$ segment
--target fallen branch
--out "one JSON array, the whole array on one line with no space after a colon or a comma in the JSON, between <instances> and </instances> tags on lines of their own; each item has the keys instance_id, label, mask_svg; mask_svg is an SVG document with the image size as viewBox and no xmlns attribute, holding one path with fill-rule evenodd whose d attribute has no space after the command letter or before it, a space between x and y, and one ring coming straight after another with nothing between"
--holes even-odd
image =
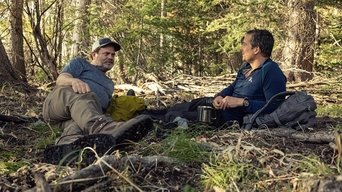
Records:
<instances>
[{"instance_id":1,"label":"fallen branch","mask_svg":"<svg viewBox=\"0 0 342 192\"><path fill-rule=\"evenodd\" d=\"M4 115L0 114L0 121L10 122L19 123L29 123L33 122L37 120L36 118L21 116L12 116Z\"/></svg>"},{"instance_id":2,"label":"fallen branch","mask_svg":"<svg viewBox=\"0 0 342 192\"><path fill-rule=\"evenodd\" d=\"M295 139L302 142L319 143L328 143L333 142L335 137L333 133L330 133L326 131L309 132L305 132L297 131L293 129L289 128L281 127L282 128L267 129L253 130L250 132L259 135L276 136L290 138Z\"/></svg>"},{"instance_id":3,"label":"fallen branch","mask_svg":"<svg viewBox=\"0 0 342 192\"><path fill-rule=\"evenodd\" d=\"M330 83L325 82L321 82L321 81L319 82L303 82L291 84L288 84L287 87L288 88L305 87L307 87L317 85L325 85Z\"/></svg>"},{"instance_id":4,"label":"fallen branch","mask_svg":"<svg viewBox=\"0 0 342 192\"><path fill-rule=\"evenodd\" d=\"M74 188L77 183L71 182L74 180L78 180L82 183L77 184L84 186L85 182L88 185L93 183L97 181L96 177L97 178L102 179L106 172L111 171L113 166L113 168L118 170L122 170L126 167L128 162L132 165L139 163L141 163L143 167L150 167L157 164L159 162L170 164L177 162L169 157L161 156L151 156L143 157L135 155L136 156L129 156L119 159L113 156L105 156L100 159L94 164L87 167L61 180L58 187L58 191L66 191L67 189ZM88 180L83 183L82 180L87 178L91 179L94 178L93 180Z\"/></svg>"},{"instance_id":5,"label":"fallen branch","mask_svg":"<svg viewBox=\"0 0 342 192\"><path fill-rule=\"evenodd\" d=\"M77 190L81 190L94 184L100 182L100 183L105 182L107 178L106 173L109 171L123 170L128 164L133 166L135 164L142 164L139 166L146 167L151 167L156 165L159 163L168 164L172 164L178 162L170 157L162 156L151 156L143 157L136 155L124 157L119 159L114 156L110 155L106 155L99 159L96 163L78 171L73 174L66 177L58 181L58 183L54 185L49 186L55 190L53 191L70 191L70 189ZM34 191L37 189L35 188L28 191ZM131 185L135 185L132 182Z\"/></svg>"}]
</instances>

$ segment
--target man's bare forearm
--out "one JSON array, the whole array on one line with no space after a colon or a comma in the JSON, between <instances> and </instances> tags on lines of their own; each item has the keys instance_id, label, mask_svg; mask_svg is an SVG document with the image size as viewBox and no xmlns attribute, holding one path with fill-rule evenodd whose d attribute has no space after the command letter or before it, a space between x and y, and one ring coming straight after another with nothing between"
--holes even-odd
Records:
<instances>
[{"instance_id":1,"label":"man's bare forearm","mask_svg":"<svg viewBox=\"0 0 342 192\"><path fill-rule=\"evenodd\" d=\"M67 73L64 73L60 74L56 81L56 85L61 86L65 85L70 86L71 86L74 91L78 93L87 93L91 91L89 85L83 81L77 78L74 78L71 74Z\"/></svg>"},{"instance_id":2,"label":"man's bare forearm","mask_svg":"<svg viewBox=\"0 0 342 192\"><path fill-rule=\"evenodd\" d=\"M75 79L71 74L67 73L63 73L59 75L56 81L56 85L70 85L70 86L72 85L72 81L76 80Z\"/></svg>"}]
</instances>

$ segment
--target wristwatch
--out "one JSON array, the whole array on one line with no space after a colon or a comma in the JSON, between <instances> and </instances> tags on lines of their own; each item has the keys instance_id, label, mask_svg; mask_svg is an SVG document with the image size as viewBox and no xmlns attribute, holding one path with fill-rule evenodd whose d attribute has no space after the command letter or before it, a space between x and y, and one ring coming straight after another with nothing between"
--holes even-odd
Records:
<instances>
[{"instance_id":1,"label":"wristwatch","mask_svg":"<svg viewBox=\"0 0 342 192\"><path fill-rule=\"evenodd\" d=\"M243 107L248 107L249 106L249 102L248 98L244 98L243 103Z\"/></svg>"}]
</instances>

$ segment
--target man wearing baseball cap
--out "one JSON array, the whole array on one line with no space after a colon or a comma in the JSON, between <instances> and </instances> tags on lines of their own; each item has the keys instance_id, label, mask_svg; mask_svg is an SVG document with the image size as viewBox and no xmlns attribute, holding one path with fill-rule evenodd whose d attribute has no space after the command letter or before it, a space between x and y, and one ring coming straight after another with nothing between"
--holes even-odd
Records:
<instances>
[{"instance_id":1,"label":"man wearing baseball cap","mask_svg":"<svg viewBox=\"0 0 342 192\"><path fill-rule=\"evenodd\" d=\"M72 59L63 69L56 81L56 86L52 92L47 96L43 106L43 117L46 122L58 124L63 130L61 137L55 143L61 147L76 149L86 146L82 144L93 145L94 144L101 145L101 139L93 135L99 134L104 135L111 144L119 143L127 139L136 141L141 139L148 131L152 126L152 121L149 116L143 115L137 117L126 122L114 122L105 112L111 100L114 89L114 83L105 73L113 68L115 55L121 48L119 44L109 38L101 38L93 43L90 55L91 62L81 58ZM82 143L81 147L76 143ZM58 149L60 152L64 149Z\"/></svg>"}]
</instances>

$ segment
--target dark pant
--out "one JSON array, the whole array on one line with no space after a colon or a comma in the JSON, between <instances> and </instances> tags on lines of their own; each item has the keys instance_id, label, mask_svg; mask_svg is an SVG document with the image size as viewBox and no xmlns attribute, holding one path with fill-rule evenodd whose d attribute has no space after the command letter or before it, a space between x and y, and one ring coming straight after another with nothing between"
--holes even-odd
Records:
<instances>
[{"instance_id":1,"label":"dark pant","mask_svg":"<svg viewBox=\"0 0 342 192\"><path fill-rule=\"evenodd\" d=\"M225 110L220 110L222 116L223 122L224 123L226 122L237 121L239 124L241 126L243 122L243 118L246 113L242 107L238 107L236 108L229 108Z\"/></svg>"}]
</instances>

